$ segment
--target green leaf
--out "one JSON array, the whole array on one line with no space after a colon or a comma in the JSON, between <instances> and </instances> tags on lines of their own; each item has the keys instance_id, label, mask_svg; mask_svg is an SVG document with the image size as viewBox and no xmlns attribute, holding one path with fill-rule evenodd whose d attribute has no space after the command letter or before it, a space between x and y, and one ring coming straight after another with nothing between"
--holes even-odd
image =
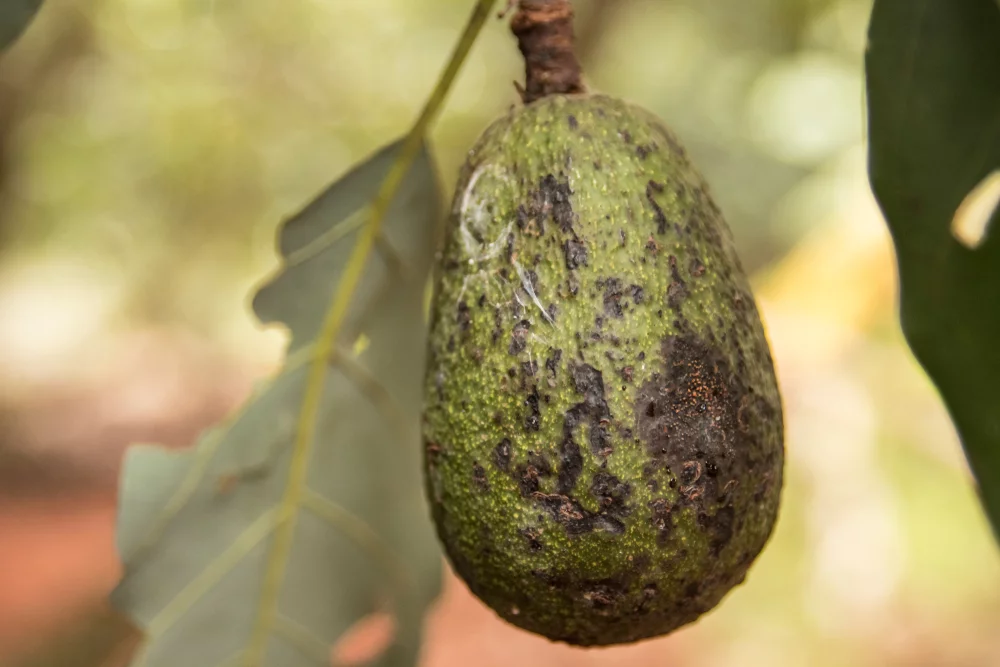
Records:
<instances>
[{"instance_id":1,"label":"green leaf","mask_svg":"<svg viewBox=\"0 0 1000 667\"><path fill-rule=\"evenodd\" d=\"M387 213L375 256L366 261L328 365L311 450L293 447L302 397L320 321L343 272L367 210L401 149L398 141L353 170L282 227L279 244L286 266L257 293L253 306L262 322L281 321L289 327L293 340L285 369L226 426L204 436L195 450L179 452L152 447L135 447L127 454L121 487L118 541L127 572L112 600L147 631L149 639L140 660L150 666L246 665L291 667L328 664L331 646L356 622L388 603L397 623L393 643L373 665L412 666L419 651L422 615L439 590L441 561L422 490L419 431L426 334L422 303L440 216L439 192L428 153L423 148L404 175ZM305 470L302 487L296 488L291 469L301 463ZM291 530L287 554L278 547L281 527ZM369 343L359 355L351 345L362 332Z\"/></svg>"},{"instance_id":2,"label":"green leaf","mask_svg":"<svg viewBox=\"0 0 1000 667\"><path fill-rule=\"evenodd\" d=\"M967 195L994 170L1000 169L1000 7L995 0L876 0L871 19L866 63L870 145L869 167L872 186L889 226L896 247L901 289L901 317L903 330L911 348L937 386L955 422L995 532L1000 536L1000 225L993 211L990 232L978 245L968 246L956 240L951 231L953 217Z\"/></svg>"},{"instance_id":3,"label":"green leaf","mask_svg":"<svg viewBox=\"0 0 1000 667\"><path fill-rule=\"evenodd\" d=\"M28 26L42 4L42 0L3 0L0 4L0 53L14 42Z\"/></svg>"}]
</instances>

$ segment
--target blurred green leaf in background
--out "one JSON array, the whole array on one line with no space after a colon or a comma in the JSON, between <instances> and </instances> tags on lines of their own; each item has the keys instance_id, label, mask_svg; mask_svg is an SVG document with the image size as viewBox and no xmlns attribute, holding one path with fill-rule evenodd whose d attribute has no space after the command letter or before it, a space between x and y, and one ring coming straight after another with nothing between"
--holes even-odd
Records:
<instances>
[{"instance_id":1,"label":"blurred green leaf in background","mask_svg":"<svg viewBox=\"0 0 1000 667\"><path fill-rule=\"evenodd\" d=\"M366 212L400 148L395 143L350 172L281 228L280 249L285 261L282 272L258 292L254 307L261 321L287 324L293 338L285 369L229 423L206 435L195 450L179 452L149 447L134 448L126 457L120 501L119 542L127 573L111 599L149 634L137 665L252 665L289 667L328 664L338 638L371 613L390 612L395 618L395 638L372 665L412 665L418 656L424 613L440 587L441 560L422 492L419 438L422 378L426 343L423 297L441 212L438 185L426 150L407 172L387 215L381 252L368 263L335 345L303 489L297 489L289 470L304 452L292 446L313 342L332 290L337 286ZM295 528L287 556L277 546L278 527L293 520Z\"/></svg>"},{"instance_id":2,"label":"blurred green leaf in background","mask_svg":"<svg viewBox=\"0 0 1000 667\"><path fill-rule=\"evenodd\" d=\"M0 6L0 53L17 39L30 23L35 14L42 4L42 0L5 0Z\"/></svg>"},{"instance_id":3,"label":"blurred green leaf in background","mask_svg":"<svg viewBox=\"0 0 1000 667\"><path fill-rule=\"evenodd\" d=\"M1000 538L1000 231L998 227L1000 191L992 187L992 200L983 215L992 217L992 230L981 221L971 239L955 235L953 220L972 191L1000 168L1000 5L994 0L875 0L866 59L870 138L870 180L894 238L901 284L901 320L906 339L940 391L957 426L984 503L996 533Z\"/></svg>"}]
</instances>

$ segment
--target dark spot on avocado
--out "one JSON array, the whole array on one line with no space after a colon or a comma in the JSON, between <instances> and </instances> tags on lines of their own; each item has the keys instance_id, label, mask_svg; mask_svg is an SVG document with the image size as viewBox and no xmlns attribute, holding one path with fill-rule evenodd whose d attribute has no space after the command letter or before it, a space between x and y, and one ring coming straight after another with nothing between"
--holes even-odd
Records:
<instances>
[{"instance_id":1,"label":"dark spot on avocado","mask_svg":"<svg viewBox=\"0 0 1000 667\"><path fill-rule=\"evenodd\" d=\"M663 185L656 182L657 181L650 180L647 185L646 190L646 197L653 209L654 217L657 224L657 233L661 235L666 232L668 221L663 210L655 199L654 193L662 193L664 189Z\"/></svg>"},{"instance_id":2,"label":"dark spot on avocado","mask_svg":"<svg viewBox=\"0 0 1000 667\"><path fill-rule=\"evenodd\" d=\"M456 320L462 332L467 332L471 325L471 316L469 307L465 300L458 301Z\"/></svg>"},{"instance_id":3,"label":"dark spot on avocado","mask_svg":"<svg viewBox=\"0 0 1000 667\"><path fill-rule=\"evenodd\" d=\"M612 474L605 472L598 472L593 477L589 493L598 501L601 511L618 516L627 516L631 510L626 503L632 492L631 485L622 481Z\"/></svg>"},{"instance_id":4,"label":"dark spot on avocado","mask_svg":"<svg viewBox=\"0 0 1000 667\"><path fill-rule=\"evenodd\" d=\"M587 582L582 591L582 597L590 603L597 612L610 613L613 608L621 602L625 594L625 587L620 583L610 579L593 582Z\"/></svg>"},{"instance_id":5,"label":"dark spot on avocado","mask_svg":"<svg viewBox=\"0 0 1000 667\"><path fill-rule=\"evenodd\" d=\"M623 310L621 300L624 295L624 291L620 280L612 277L607 279L604 283L604 293L603 298L604 312L611 317L619 318L623 318Z\"/></svg>"},{"instance_id":6,"label":"dark spot on avocado","mask_svg":"<svg viewBox=\"0 0 1000 667\"><path fill-rule=\"evenodd\" d=\"M492 458L495 465L501 470L505 472L509 471L512 453L510 438L504 438L494 447Z\"/></svg>"},{"instance_id":7,"label":"dark spot on avocado","mask_svg":"<svg viewBox=\"0 0 1000 667\"><path fill-rule=\"evenodd\" d=\"M651 511L650 521L657 533L658 543L662 546L668 543L673 527L673 520L671 516L671 505L669 501L664 498L658 498L649 502L648 505Z\"/></svg>"},{"instance_id":8,"label":"dark spot on avocado","mask_svg":"<svg viewBox=\"0 0 1000 667\"><path fill-rule=\"evenodd\" d=\"M488 492L490 488L485 469L477 462L474 462L473 467L473 480L476 486L483 492Z\"/></svg>"},{"instance_id":9,"label":"dark spot on avocado","mask_svg":"<svg viewBox=\"0 0 1000 667\"><path fill-rule=\"evenodd\" d=\"M539 402L540 397L538 392L537 385L532 387L532 392L526 397L524 402L528 407L528 411L524 419L524 426L527 431L538 431L541 423L541 418Z\"/></svg>"},{"instance_id":10,"label":"dark spot on avocado","mask_svg":"<svg viewBox=\"0 0 1000 667\"><path fill-rule=\"evenodd\" d=\"M691 259L690 264L689 270L692 276L697 278L703 276L706 269L702 261L696 257Z\"/></svg>"},{"instance_id":11,"label":"dark spot on avocado","mask_svg":"<svg viewBox=\"0 0 1000 667\"><path fill-rule=\"evenodd\" d=\"M538 196L535 201L540 207L542 213L551 212L552 218L563 232L573 232L574 213L570 201L571 190L567 182L559 183L553 175L549 174L542 179L539 188L540 202Z\"/></svg>"},{"instance_id":12,"label":"dark spot on avocado","mask_svg":"<svg viewBox=\"0 0 1000 667\"><path fill-rule=\"evenodd\" d=\"M561 525L569 536L576 536L595 531L599 531L622 535L625 530L625 525L620 519L605 511L595 513L588 510L572 497L560 494L547 494L535 491L530 497L547 510L554 520Z\"/></svg>"},{"instance_id":13,"label":"dark spot on avocado","mask_svg":"<svg viewBox=\"0 0 1000 667\"><path fill-rule=\"evenodd\" d=\"M566 496L572 492L583 469L583 458L578 444L574 442L571 435L564 438L560 445L559 456L559 464L557 482L557 492Z\"/></svg>"},{"instance_id":14,"label":"dark spot on avocado","mask_svg":"<svg viewBox=\"0 0 1000 667\"><path fill-rule=\"evenodd\" d=\"M516 355L525 349L526 345L526 337L531 325L528 320L521 320L512 328L511 340L508 351L512 355Z\"/></svg>"},{"instance_id":15,"label":"dark spot on avocado","mask_svg":"<svg viewBox=\"0 0 1000 667\"><path fill-rule=\"evenodd\" d=\"M636 153L641 160L645 160L648 156L650 154L657 150L658 148L657 144L653 142L646 144L641 144L636 146Z\"/></svg>"},{"instance_id":16,"label":"dark spot on avocado","mask_svg":"<svg viewBox=\"0 0 1000 667\"><path fill-rule=\"evenodd\" d=\"M491 340L494 345L499 341L502 336L502 330L501 326L502 322L501 315L501 311L499 307L494 307L494 328L491 335Z\"/></svg>"},{"instance_id":17,"label":"dark spot on avocado","mask_svg":"<svg viewBox=\"0 0 1000 667\"><path fill-rule=\"evenodd\" d=\"M605 457L611 453L610 435L607 428L611 421L611 413L605 398L605 389L601 372L587 364L574 364L571 370L575 390L584 397L583 401L574 405L565 413L563 430L564 436L572 438L573 433L578 425L585 424L589 427L589 442L592 453Z\"/></svg>"},{"instance_id":18,"label":"dark spot on avocado","mask_svg":"<svg viewBox=\"0 0 1000 667\"><path fill-rule=\"evenodd\" d=\"M656 374L640 387L636 395L638 436L643 441L655 467L666 466L677 472L677 481L670 479L670 487L678 487L682 504L692 504L707 514L730 480L747 475L753 460L732 455L738 450L748 451L755 448L754 436L738 429L739 407L750 393L742 374L732 372L727 356L715 345L707 344L691 332L665 338L662 345L663 372ZM735 516L718 515L712 519L715 540L721 549L732 535ZM654 516L658 510L663 517L663 508L654 509Z\"/></svg>"},{"instance_id":19,"label":"dark spot on avocado","mask_svg":"<svg viewBox=\"0 0 1000 667\"><path fill-rule=\"evenodd\" d=\"M684 300L688 295L687 287L685 282L681 276L677 264L677 258L672 254L669 258L669 262L671 274L671 282L667 290L668 300L668 304L675 312L679 309Z\"/></svg>"},{"instance_id":20,"label":"dark spot on avocado","mask_svg":"<svg viewBox=\"0 0 1000 667\"><path fill-rule=\"evenodd\" d=\"M718 557L731 540L734 530L735 511L732 505L727 505L717 510L713 516L703 512L698 515L698 525L711 534L710 549L713 556Z\"/></svg>"},{"instance_id":21,"label":"dark spot on avocado","mask_svg":"<svg viewBox=\"0 0 1000 667\"><path fill-rule=\"evenodd\" d=\"M562 349L555 349L551 351L551 355L545 360L545 366L549 376L554 379L557 374L558 366L562 357Z\"/></svg>"},{"instance_id":22,"label":"dark spot on avocado","mask_svg":"<svg viewBox=\"0 0 1000 667\"><path fill-rule=\"evenodd\" d=\"M626 129L619 130L619 135L626 144L631 144L633 140L630 132Z\"/></svg>"},{"instance_id":23,"label":"dark spot on avocado","mask_svg":"<svg viewBox=\"0 0 1000 667\"><path fill-rule=\"evenodd\" d=\"M539 538L541 537L541 532L538 528L529 527L518 530L519 534L527 540L527 546L530 553L538 553L542 551L544 547Z\"/></svg>"},{"instance_id":24,"label":"dark spot on avocado","mask_svg":"<svg viewBox=\"0 0 1000 667\"><path fill-rule=\"evenodd\" d=\"M518 485L520 492L523 497L531 497L540 490L540 484L538 470L533 466L522 464L515 469L515 479Z\"/></svg>"},{"instance_id":25,"label":"dark spot on avocado","mask_svg":"<svg viewBox=\"0 0 1000 667\"><path fill-rule=\"evenodd\" d=\"M639 285L632 285L630 289L632 297L633 303L637 304L641 304L645 298L645 294L643 288Z\"/></svg>"},{"instance_id":26,"label":"dark spot on avocado","mask_svg":"<svg viewBox=\"0 0 1000 667\"><path fill-rule=\"evenodd\" d=\"M586 266L588 262L587 248L584 242L574 239L567 239L564 244L565 263L567 268L572 270L582 266Z\"/></svg>"},{"instance_id":27,"label":"dark spot on avocado","mask_svg":"<svg viewBox=\"0 0 1000 667\"><path fill-rule=\"evenodd\" d=\"M577 118L572 114L568 116L568 123L569 127L573 130L577 130L579 126Z\"/></svg>"}]
</instances>

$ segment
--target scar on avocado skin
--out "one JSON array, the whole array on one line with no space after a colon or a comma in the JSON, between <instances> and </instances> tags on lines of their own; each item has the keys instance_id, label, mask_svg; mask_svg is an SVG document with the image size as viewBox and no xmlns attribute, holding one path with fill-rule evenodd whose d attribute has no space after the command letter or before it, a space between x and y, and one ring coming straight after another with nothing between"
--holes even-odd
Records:
<instances>
[{"instance_id":1,"label":"scar on avocado skin","mask_svg":"<svg viewBox=\"0 0 1000 667\"><path fill-rule=\"evenodd\" d=\"M588 646L624 643L661 635L699 618L741 581L770 535L777 512L783 472L782 409L770 354L756 307L725 222L676 138L650 113L608 97L554 95L512 111L485 130L462 169L436 280L425 392L424 437L426 445L425 468L428 496L439 536L455 570L473 592L508 622L554 640Z\"/></svg>"}]
</instances>

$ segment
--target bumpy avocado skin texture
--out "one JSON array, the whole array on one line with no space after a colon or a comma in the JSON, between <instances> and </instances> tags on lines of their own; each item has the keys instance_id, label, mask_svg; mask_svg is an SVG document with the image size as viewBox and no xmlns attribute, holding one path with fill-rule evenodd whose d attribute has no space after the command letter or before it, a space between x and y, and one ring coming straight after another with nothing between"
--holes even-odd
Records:
<instances>
[{"instance_id":1,"label":"bumpy avocado skin texture","mask_svg":"<svg viewBox=\"0 0 1000 667\"><path fill-rule=\"evenodd\" d=\"M473 592L508 622L555 640L587 646L629 642L664 634L701 616L740 581L770 535L778 510L783 464L782 410L769 350L751 292L723 218L675 137L651 113L604 96L553 96L512 111L489 127L469 154L461 174L436 275L425 398L424 434L426 487L437 529L452 565Z\"/></svg>"}]
</instances>

